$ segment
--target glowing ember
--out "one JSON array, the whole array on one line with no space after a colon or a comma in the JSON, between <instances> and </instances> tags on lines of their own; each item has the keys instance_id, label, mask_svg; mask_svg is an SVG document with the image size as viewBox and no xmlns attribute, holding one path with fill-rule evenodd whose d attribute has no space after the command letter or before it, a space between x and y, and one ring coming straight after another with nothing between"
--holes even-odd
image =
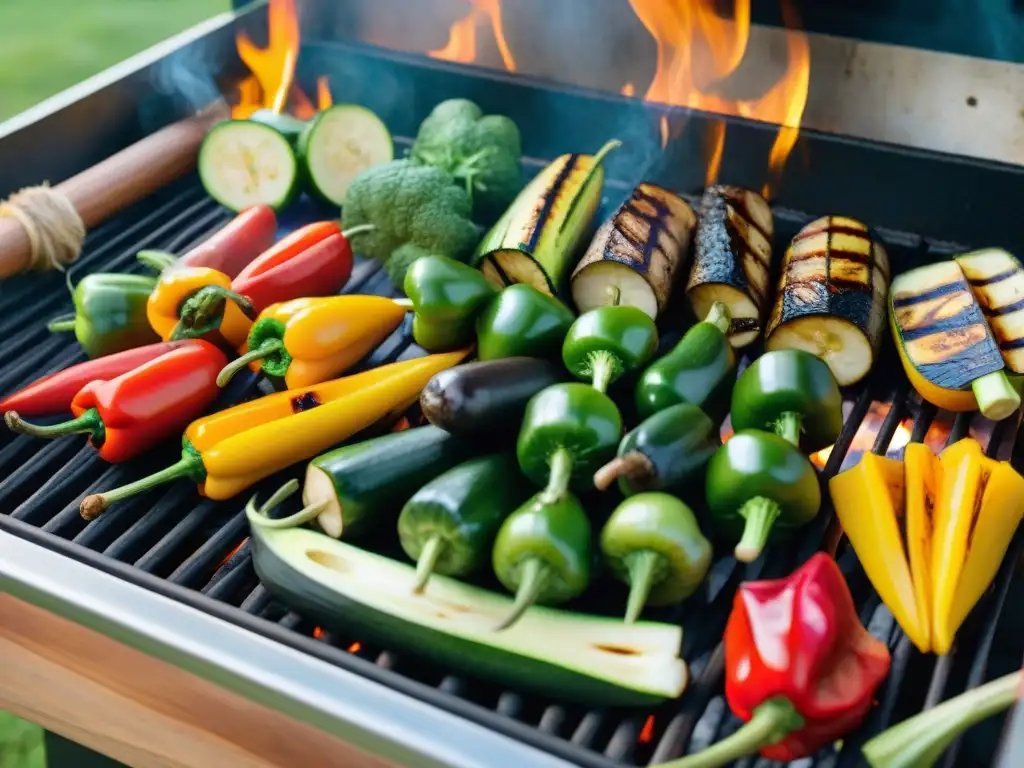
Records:
<instances>
[{"instance_id":1,"label":"glowing ember","mask_svg":"<svg viewBox=\"0 0 1024 768\"><path fill-rule=\"evenodd\" d=\"M354 654L359 652L362 648L361 643L357 641L352 643L348 648L348 652Z\"/></svg>"},{"instance_id":2,"label":"glowing ember","mask_svg":"<svg viewBox=\"0 0 1024 768\"><path fill-rule=\"evenodd\" d=\"M313 631L313 637L316 639L321 639L324 634L324 630L320 627L315 627Z\"/></svg>"},{"instance_id":3,"label":"glowing ember","mask_svg":"<svg viewBox=\"0 0 1024 768\"><path fill-rule=\"evenodd\" d=\"M620 92L623 96L631 97L635 95L635 85L631 82L627 82L622 88Z\"/></svg>"},{"instance_id":4,"label":"glowing ember","mask_svg":"<svg viewBox=\"0 0 1024 768\"><path fill-rule=\"evenodd\" d=\"M453 23L450 29L448 42L443 49L428 52L429 57L461 63L474 63L477 59L476 33L478 24L486 20L489 24L505 69L513 73L518 68L505 36L502 22L500 0L471 0L472 6L467 15Z\"/></svg>"},{"instance_id":5,"label":"glowing ember","mask_svg":"<svg viewBox=\"0 0 1024 768\"><path fill-rule=\"evenodd\" d=\"M638 743L643 744L649 743L653 738L654 733L655 719L654 715L649 715L646 720L640 732L638 739Z\"/></svg>"},{"instance_id":6,"label":"glowing ember","mask_svg":"<svg viewBox=\"0 0 1024 768\"><path fill-rule=\"evenodd\" d=\"M317 81L317 105L320 112L333 106L333 100L329 85L327 76L320 76Z\"/></svg>"},{"instance_id":7,"label":"glowing ember","mask_svg":"<svg viewBox=\"0 0 1024 768\"><path fill-rule=\"evenodd\" d=\"M217 567L218 569L225 565L241 548L248 539L243 539L243 541L233 548L221 561Z\"/></svg>"}]
</instances>

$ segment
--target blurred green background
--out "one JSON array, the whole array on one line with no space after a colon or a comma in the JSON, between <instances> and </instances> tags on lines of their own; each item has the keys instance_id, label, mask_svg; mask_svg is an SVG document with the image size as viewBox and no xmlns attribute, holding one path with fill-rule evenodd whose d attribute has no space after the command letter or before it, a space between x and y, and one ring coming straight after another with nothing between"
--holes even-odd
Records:
<instances>
[{"instance_id":1,"label":"blurred green background","mask_svg":"<svg viewBox=\"0 0 1024 768\"><path fill-rule=\"evenodd\" d=\"M0 122L110 66L205 19L230 8L230 0L0 0ZM0 711L0 768L42 768L46 765L41 730Z\"/></svg>"}]
</instances>

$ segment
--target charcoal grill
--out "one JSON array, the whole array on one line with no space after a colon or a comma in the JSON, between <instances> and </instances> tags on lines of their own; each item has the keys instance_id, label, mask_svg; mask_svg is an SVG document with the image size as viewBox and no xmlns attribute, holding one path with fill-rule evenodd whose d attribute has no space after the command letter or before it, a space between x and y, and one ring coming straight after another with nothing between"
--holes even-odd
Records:
<instances>
[{"instance_id":1,"label":"charcoal grill","mask_svg":"<svg viewBox=\"0 0 1024 768\"><path fill-rule=\"evenodd\" d=\"M682 697L654 710L594 710L495 686L347 636L323 632L267 595L253 571L242 499L224 503L201 499L187 482L143 494L87 524L77 513L81 497L139 477L172 457L175 445L123 466L108 467L76 439L48 443L0 432L0 592L44 609L354 745L359 755L323 756L323 764L398 764L452 766L643 766L699 749L739 727L722 699L722 631L734 590L742 579L783 576L820 548L835 551L857 601L861 619L893 652L892 670L865 725L850 738L800 765L856 766L861 743L893 723L1020 666L1021 619L1007 608L1020 598L1021 537L1017 536L991 588L961 630L955 651L942 659L918 654L869 585L852 551L842 543L830 506L791 544L774 547L749 567L720 555L705 588L681 608L655 615L684 625L683 651L692 681ZM626 139L624 150L610 157L603 214L617 204L642 177L694 197L703 185L705 140L719 119L538 79L438 62L350 41L310 38L303 46L298 76L307 91L325 73L336 92L379 112L403 146L437 100L470 97L486 110L509 114L523 129L525 165L530 173L561 152L594 149L612 134ZM842 212L874 224L897 272L973 247L997 245L1020 250L1019 201L1024 198L1024 168L805 130L774 192L777 254L804 223L820 215ZM228 83L239 74L232 36L237 25L260 27L262 12L219 18L97 82L90 92L0 128L0 195L41 178L59 179L118 149L190 107L167 76L183 63L200 61ZM920 401L906 382L890 344L867 384L844 393L845 425L821 472L826 480L865 451L898 455L908 439L942 446L971 433L990 454L1024 468L1024 447L1015 440L1021 414L994 425L973 414L950 415ZM230 218L188 176L92 231L74 275L99 270L140 271L133 254L146 247L181 252L209 235ZM61 313L69 303L61 275L17 277L0 284L0 338L4 338L0 393L83 359L66 337L49 335L40 320ZM729 118L729 143L720 178L760 189L775 127ZM952 747L942 766L990 764L1003 734L1003 718L993 718ZM392 294L386 276L371 262L359 259L345 292ZM363 363L367 367L421 354L404 326ZM305 202L281 218L285 229L332 213ZM657 119L685 122L685 130L661 152ZM238 376L223 398L235 402L266 384ZM264 494L298 472L290 471L256 486ZM686 322L678 317L663 339L671 345ZM0 668L0 705L17 706L7 691ZM252 751L270 747L254 733ZM1003 759L1015 764L1007 743Z\"/></svg>"}]
</instances>

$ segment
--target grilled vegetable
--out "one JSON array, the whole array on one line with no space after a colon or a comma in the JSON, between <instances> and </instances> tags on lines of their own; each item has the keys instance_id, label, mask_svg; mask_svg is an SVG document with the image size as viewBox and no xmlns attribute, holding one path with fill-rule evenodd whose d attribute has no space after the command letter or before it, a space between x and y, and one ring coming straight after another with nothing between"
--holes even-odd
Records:
<instances>
[{"instance_id":1,"label":"grilled vegetable","mask_svg":"<svg viewBox=\"0 0 1024 768\"><path fill-rule=\"evenodd\" d=\"M969 283L970 287L989 323L1009 374L1024 375L1024 269L1016 258L1005 250L992 248L965 254L955 257Z\"/></svg>"},{"instance_id":2,"label":"grilled vegetable","mask_svg":"<svg viewBox=\"0 0 1024 768\"><path fill-rule=\"evenodd\" d=\"M601 533L601 548L606 560L619 578L627 582L630 588L625 619L626 623L634 623L645 605L668 605L680 602L694 593L708 572L712 558L712 545L702 534L692 511L681 501L664 493L641 493L621 503L612 514Z\"/></svg>"},{"instance_id":3,"label":"grilled vegetable","mask_svg":"<svg viewBox=\"0 0 1024 768\"><path fill-rule=\"evenodd\" d=\"M998 420L1008 417L1020 404L1020 397L1008 381L997 343L959 265L954 261L945 261L918 268L898 276L893 281L889 304L890 321L902 364L911 383L923 398L942 408L955 411L980 410L987 418Z\"/></svg>"},{"instance_id":4,"label":"grilled vegetable","mask_svg":"<svg viewBox=\"0 0 1024 768\"><path fill-rule=\"evenodd\" d=\"M589 379L598 391L605 392L609 385L625 374L633 372L647 363L657 350L658 334L653 320L636 307L612 305L599 307L583 314L571 326L565 338L562 351L563 361L570 372L579 378Z\"/></svg>"},{"instance_id":5,"label":"grilled vegetable","mask_svg":"<svg viewBox=\"0 0 1024 768\"><path fill-rule=\"evenodd\" d=\"M866 376L879 352L884 328L885 304L890 278L889 259L883 246L872 238L866 225L852 218L828 216L807 224L794 238L784 257L775 303L766 331L767 350L803 349L823 359L830 367L840 387L855 384Z\"/></svg>"},{"instance_id":6,"label":"grilled vegetable","mask_svg":"<svg viewBox=\"0 0 1024 768\"><path fill-rule=\"evenodd\" d=\"M478 317L476 326L479 358L485 360L520 356L552 358L560 352L567 333L575 318L571 311L558 299L525 284L516 284L502 290L498 296L490 301Z\"/></svg>"},{"instance_id":7,"label":"grilled vegetable","mask_svg":"<svg viewBox=\"0 0 1024 768\"><path fill-rule=\"evenodd\" d=\"M728 306L731 319L729 338L734 347L743 347L757 339L763 327L770 287L771 255L771 241L774 230L771 211L765 199L753 191L731 186L713 186L706 190L701 201L695 239L695 255L686 290L695 315L700 318L708 316L715 301L722 301Z\"/></svg>"},{"instance_id":8,"label":"grilled vegetable","mask_svg":"<svg viewBox=\"0 0 1024 768\"><path fill-rule=\"evenodd\" d=\"M413 594L414 570L408 566L305 529L276 527L265 515L267 507L257 510L254 499L246 509L252 532L253 564L263 585L289 607L325 626L437 663L455 666L467 673L502 684L591 705L651 706L680 695L687 681L686 665L679 657L682 635L679 626L643 622L628 626L617 620L536 607L504 632L493 632L494 625L511 609L511 599L437 574L423 594Z\"/></svg>"},{"instance_id":9,"label":"grilled vegetable","mask_svg":"<svg viewBox=\"0 0 1024 768\"><path fill-rule=\"evenodd\" d=\"M578 311L582 312L610 303L611 288L619 292L621 304L637 307L654 319L664 310L679 273L687 257L697 220L693 209L675 193L650 183L641 183L612 217L599 228L587 251L572 273L571 283L572 297Z\"/></svg>"},{"instance_id":10,"label":"grilled vegetable","mask_svg":"<svg viewBox=\"0 0 1024 768\"><path fill-rule=\"evenodd\" d=\"M526 283L549 295L558 295L568 274L574 265L579 246L589 230L600 203L604 174L602 162L606 155L622 143L610 140L596 155L569 154L558 157L544 169L521 191L512 204L479 244L473 262L491 282L500 287L518 283Z\"/></svg>"},{"instance_id":11,"label":"grilled vegetable","mask_svg":"<svg viewBox=\"0 0 1024 768\"><path fill-rule=\"evenodd\" d=\"M297 145L301 171L310 191L327 203L341 205L345 203L348 191L355 177L367 168L392 161L394 154L392 136L378 116L365 107L351 104L339 104L322 111L304 128Z\"/></svg>"},{"instance_id":12,"label":"grilled vegetable","mask_svg":"<svg viewBox=\"0 0 1024 768\"><path fill-rule=\"evenodd\" d=\"M720 445L719 435L714 423L695 405L680 403L652 415L624 437L619 445L617 457L600 468L594 475L594 485L600 490L605 490L617 480L622 493L627 496L643 491L666 490L681 492L692 481L698 478L708 461Z\"/></svg>"},{"instance_id":13,"label":"grilled vegetable","mask_svg":"<svg viewBox=\"0 0 1024 768\"><path fill-rule=\"evenodd\" d=\"M302 499L306 505L318 505L321 509L316 519L321 531L334 538L358 534L388 520L394 521L406 501L423 485L469 456L469 445L430 425L385 435L336 449L313 459L307 467Z\"/></svg>"},{"instance_id":14,"label":"grilled vegetable","mask_svg":"<svg viewBox=\"0 0 1024 768\"><path fill-rule=\"evenodd\" d=\"M473 339L475 321L486 305L496 295L496 289L475 269L445 256L431 255L416 260L408 269L404 281L404 291L411 301L414 309L413 334L416 343L429 351L445 351L469 344Z\"/></svg>"},{"instance_id":15,"label":"grilled vegetable","mask_svg":"<svg viewBox=\"0 0 1024 768\"><path fill-rule=\"evenodd\" d=\"M262 124L275 129L285 137L294 148L302 132L307 126L307 122L284 112L276 112L272 109L258 109L247 118L251 121Z\"/></svg>"},{"instance_id":16,"label":"grilled vegetable","mask_svg":"<svg viewBox=\"0 0 1024 768\"><path fill-rule=\"evenodd\" d=\"M300 187L299 163L288 139L276 129L257 122L242 120L229 120L211 128L200 149L197 163L200 178L207 193L223 206L238 212L255 205L265 204L276 210L286 207L298 194Z\"/></svg>"},{"instance_id":17,"label":"grilled vegetable","mask_svg":"<svg viewBox=\"0 0 1024 768\"><path fill-rule=\"evenodd\" d=\"M417 491L404 506L398 520L398 532L401 545L406 554L417 563L415 591L422 592L433 573L462 576L472 574L487 560L494 538L505 519L521 504L529 493L527 484L523 483L513 454L494 454L469 460L441 474Z\"/></svg>"},{"instance_id":18,"label":"grilled vegetable","mask_svg":"<svg viewBox=\"0 0 1024 768\"><path fill-rule=\"evenodd\" d=\"M548 361L535 358L517 357L486 361L478 361L457 366L438 373L428 383L420 397L421 410L431 423L453 434L475 438L498 438L507 435L515 436L530 398L545 388L560 381L563 377L559 369Z\"/></svg>"}]
</instances>

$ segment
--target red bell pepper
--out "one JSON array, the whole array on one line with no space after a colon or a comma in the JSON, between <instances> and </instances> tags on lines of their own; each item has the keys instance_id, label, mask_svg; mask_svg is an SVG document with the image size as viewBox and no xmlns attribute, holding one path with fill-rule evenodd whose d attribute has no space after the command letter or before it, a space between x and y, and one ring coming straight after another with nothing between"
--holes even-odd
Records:
<instances>
[{"instance_id":1,"label":"red bell pepper","mask_svg":"<svg viewBox=\"0 0 1024 768\"><path fill-rule=\"evenodd\" d=\"M0 414L13 410L24 416L38 416L69 412L74 397L83 387L93 381L112 379L161 356L187 343L183 341L152 344L96 358L43 377L0 401Z\"/></svg>"},{"instance_id":2,"label":"red bell pepper","mask_svg":"<svg viewBox=\"0 0 1024 768\"><path fill-rule=\"evenodd\" d=\"M157 443L181 432L188 424L207 410L220 392L215 378L227 361L225 354L215 346L202 340L179 342L172 350L110 380L93 380L78 391L70 404L74 420L51 426L38 426L24 422L16 411L7 411L4 421L12 430L43 438L53 438L71 434L86 433L102 458L113 463L125 461L142 453Z\"/></svg>"},{"instance_id":3,"label":"red bell pepper","mask_svg":"<svg viewBox=\"0 0 1024 768\"><path fill-rule=\"evenodd\" d=\"M733 712L747 723L738 732L695 755L664 764L662 768L709 768L726 764L759 750L762 757L786 762L811 755L857 728L872 705L874 693L888 673L891 658L886 645L869 634L860 622L849 589L834 559L818 552L788 578L740 584L725 631L726 699Z\"/></svg>"}]
</instances>

